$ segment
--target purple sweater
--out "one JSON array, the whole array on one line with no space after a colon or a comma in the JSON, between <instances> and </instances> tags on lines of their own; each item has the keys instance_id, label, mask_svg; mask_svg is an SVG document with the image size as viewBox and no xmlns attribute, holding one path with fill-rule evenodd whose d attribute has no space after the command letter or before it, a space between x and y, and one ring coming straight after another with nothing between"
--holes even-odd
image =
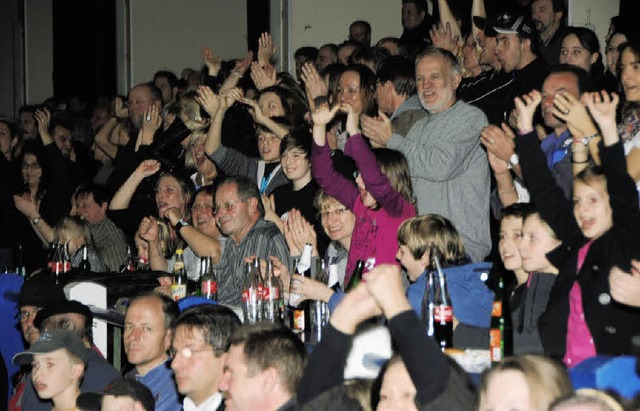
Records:
<instances>
[{"instance_id":1,"label":"purple sweater","mask_svg":"<svg viewBox=\"0 0 640 411\"><path fill-rule=\"evenodd\" d=\"M402 222L416 215L416 208L391 187L389 180L381 171L373 154L362 135L356 134L349 138L345 147L345 154L353 158L369 193L375 198L380 207L376 210L368 209L362 202L359 191L354 182L346 178L333 169L329 148L326 144L321 147L314 142L312 148L312 170L313 176L323 190L329 195L335 198L355 214L356 221L351 241L346 269L344 284L348 282L357 260L365 261L370 257L375 257L377 264L398 264L395 256L397 252L397 229Z\"/></svg>"}]
</instances>

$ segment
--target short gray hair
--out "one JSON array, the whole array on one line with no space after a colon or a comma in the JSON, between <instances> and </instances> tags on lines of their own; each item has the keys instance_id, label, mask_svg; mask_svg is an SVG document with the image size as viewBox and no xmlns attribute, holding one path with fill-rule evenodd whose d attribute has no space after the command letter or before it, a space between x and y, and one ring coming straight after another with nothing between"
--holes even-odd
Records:
<instances>
[{"instance_id":1,"label":"short gray hair","mask_svg":"<svg viewBox=\"0 0 640 411\"><path fill-rule=\"evenodd\" d=\"M417 54L415 62L416 66L424 58L436 56L440 57L444 59L449 62L450 67L452 76L458 75L462 75L462 70L459 63L457 59L453 53L447 50L433 47L429 47Z\"/></svg>"}]
</instances>

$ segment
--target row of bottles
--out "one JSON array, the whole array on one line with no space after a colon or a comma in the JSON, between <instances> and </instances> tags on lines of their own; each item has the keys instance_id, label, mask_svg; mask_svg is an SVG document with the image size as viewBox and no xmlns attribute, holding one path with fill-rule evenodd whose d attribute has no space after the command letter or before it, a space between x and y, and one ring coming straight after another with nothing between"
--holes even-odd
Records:
<instances>
[{"instance_id":1,"label":"row of bottles","mask_svg":"<svg viewBox=\"0 0 640 411\"><path fill-rule=\"evenodd\" d=\"M491 363L501 362L506 357L512 355L513 351L513 342L512 325L510 311L508 307L508 300L504 288L504 284L502 276L500 276L494 295L494 299L491 316L491 321L489 334L490 340L489 346Z\"/></svg>"},{"instance_id":2,"label":"row of bottles","mask_svg":"<svg viewBox=\"0 0 640 411\"><path fill-rule=\"evenodd\" d=\"M171 287L171 297L176 301L191 295L198 295L217 302L218 296L218 276L213 268L213 264L210 256L204 256L200 258L200 265L199 280L196 284L188 278L185 267L182 247L178 248L175 253L172 282Z\"/></svg>"},{"instance_id":3,"label":"row of bottles","mask_svg":"<svg viewBox=\"0 0 640 411\"><path fill-rule=\"evenodd\" d=\"M69 248L68 243L51 243L49 254L47 260L48 268L51 274L53 280L56 284L60 284L61 275L70 271L71 267L71 259L69 253Z\"/></svg>"},{"instance_id":4,"label":"row of bottles","mask_svg":"<svg viewBox=\"0 0 640 411\"><path fill-rule=\"evenodd\" d=\"M260 269L260 258L255 258L254 262L247 262L245 265L245 276L242 289L242 305L244 322L249 324L262 321L283 323L284 317L284 301L282 289L283 289L280 278L273 273L274 268L270 260L266 262L266 268L264 276Z\"/></svg>"}]
</instances>

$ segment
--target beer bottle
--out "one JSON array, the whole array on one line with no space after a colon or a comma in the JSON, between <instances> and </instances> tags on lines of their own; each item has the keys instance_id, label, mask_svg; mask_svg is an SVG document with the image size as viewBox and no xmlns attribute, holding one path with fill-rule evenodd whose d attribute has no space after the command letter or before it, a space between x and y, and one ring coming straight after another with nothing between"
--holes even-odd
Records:
<instances>
[{"instance_id":1,"label":"beer bottle","mask_svg":"<svg viewBox=\"0 0 640 411\"><path fill-rule=\"evenodd\" d=\"M64 273L68 273L71 269L71 259L69 251L69 243L65 242L62 247L62 272Z\"/></svg>"},{"instance_id":2,"label":"beer bottle","mask_svg":"<svg viewBox=\"0 0 640 411\"><path fill-rule=\"evenodd\" d=\"M434 319L434 336L436 341L440 346L443 351L448 348L453 348L453 309L449 293L447 287L446 278L441 269L437 255L434 255L434 259L437 270L437 284L434 302L434 309L433 313Z\"/></svg>"},{"instance_id":3,"label":"beer bottle","mask_svg":"<svg viewBox=\"0 0 640 411\"><path fill-rule=\"evenodd\" d=\"M511 318L507 302L505 299L504 284L502 276L500 276L496 290L491 314L490 335L490 356L492 364L502 361L506 356L510 356L513 351L513 343Z\"/></svg>"},{"instance_id":4,"label":"beer bottle","mask_svg":"<svg viewBox=\"0 0 640 411\"><path fill-rule=\"evenodd\" d=\"M135 267L134 267L131 249L130 245L128 245L127 248L127 254L125 260L121 266L119 272L122 273L131 272L135 271Z\"/></svg>"},{"instance_id":5,"label":"beer bottle","mask_svg":"<svg viewBox=\"0 0 640 411\"><path fill-rule=\"evenodd\" d=\"M364 266L364 260L357 260L356 265L353 272L349 279L348 283L345 288L345 292L349 292L357 286L361 282Z\"/></svg>"},{"instance_id":6,"label":"beer bottle","mask_svg":"<svg viewBox=\"0 0 640 411\"><path fill-rule=\"evenodd\" d=\"M83 254L82 260L79 265L79 269L87 271L91 271L91 265L88 258L88 249L87 245L83 245L82 256Z\"/></svg>"},{"instance_id":7,"label":"beer bottle","mask_svg":"<svg viewBox=\"0 0 640 411\"><path fill-rule=\"evenodd\" d=\"M171 288L171 297L177 301L184 298L188 295L187 284L188 283L187 278L184 262L183 255L183 248L178 248L175 252L174 266L173 271L173 278Z\"/></svg>"},{"instance_id":8,"label":"beer bottle","mask_svg":"<svg viewBox=\"0 0 640 411\"><path fill-rule=\"evenodd\" d=\"M421 305L421 318L422 326L428 336L433 337L434 335L434 312L435 292L436 286L434 272L432 271L427 271L425 275L425 288Z\"/></svg>"},{"instance_id":9,"label":"beer bottle","mask_svg":"<svg viewBox=\"0 0 640 411\"><path fill-rule=\"evenodd\" d=\"M302 296L298 295L296 299L290 298L290 302L292 306L291 319L291 329L304 341L309 341L309 335L311 331L311 312L310 302L307 300L300 302L298 301ZM311 256L313 248L311 244L305 244L302 254L298 263L295 268L297 274L309 278L311 277Z\"/></svg>"},{"instance_id":10,"label":"beer bottle","mask_svg":"<svg viewBox=\"0 0 640 411\"><path fill-rule=\"evenodd\" d=\"M26 278L26 267L24 264L24 256L22 243L19 243L18 246L16 262L16 274L20 275L21 277Z\"/></svg>"},{"instance_id":11,"label":"beer bottle","mask_svg":"<svg viewBox=\"0 0 640 411\"><path fill-rule=\"evenodd\" d=\"M60 284L60 276L63 272L63 268L62 245L58 242L54 242L51 247L51 251L48 264L51 275L51 279L56 283L54 284Z\"/></svg>"},{"instance_id":12,"label":"beer bottle","mask_svg":"<svg viewBox=\"0 0 640 411\"><path fill-rule=\"evenodd\" d=\"M202 256L200 262L200 296L212 300L217 301L218 297L218 282L216 274L213 269L210 256Z\"/></svg>"}]
</instances>

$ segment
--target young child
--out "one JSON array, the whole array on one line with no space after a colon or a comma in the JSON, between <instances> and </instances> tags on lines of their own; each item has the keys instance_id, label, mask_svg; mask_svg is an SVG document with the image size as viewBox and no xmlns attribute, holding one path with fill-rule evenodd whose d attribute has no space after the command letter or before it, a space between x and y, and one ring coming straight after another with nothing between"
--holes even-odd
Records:
<instances>
[{"instance_id":1,"label":"young child","mask_svg":"<svg viewBox=\"0 0 640 411\"><path fill-rule=\"evenodd\" d=\"M312 114L313 120L312 173L321 188L328 194L338 200L355 214L356 221L347 263L345 284L349 284L349 280L358 260L366 261L371 258L375 258L375 264L391 263L396 264L395 256L397 249L395 238L398 226L406 219L416 215L415 202L406 160L402 154L396 151L387 149L377 149L371 150L358 128L359 119L351 105L347 103L330 109L326 103L316 108ZM352 157L358 169L355 180L355 184L344 177L333 168L330 153L330 149L326 143L326 124L331 121L340 108L347 113L347 130L350 136L345 147L345 154Z\"/></svg>"},{"instance_id":2,"label":"young child","mask_svg":"<svg viewBox=\"0 0 640 411\"><path fill-rule=\"evenodd\" d=\"M31 376L35 390L41 399L51 399L54 405L53 410L59 411L76 410L76 399L80 393L80 385L86 365L86 349L81 339L72 332L65 330L54 330L54 331L42 333L36 342L26 351L16 354L13 358L13 363L23 365L32 364Z\"/></svg>"},{"instance_id":3,"label":"young child","mask_svg":"<svg viewBox=\"0 0 640 411\"><path fill-rule=\"evenodd\" d=\"M549 225L563 244L547 255L550 262L559 269L559 274L552 289L547 306L538 323L545 354L559 360L571 367L592 356L629 354L633 352L631 337L640 333L640 312L611 300L608 278L611 267L617 265L628 271L630 259L640 256L640 242L637 234L640 230L640 216L636 186L627 171L623 148L616 130L616 117L617 95L610 96L606 93L586 93L582 96L602 135L602 145L599 150L602 167L588 167L574 177L573 202L565 199L548 169L533 128L533 115L542 98L537 90L516 99L517 121L520 134L515 140L525 181L540 215ZM565 121L572 109L577 110L580 103L560 93L555 98L554 115ZM573 149L574 168L588 163L577 155L587 150L581 136L574 136Z\"/></svg>"},{"instance_id":4,"label":"young child","mask_svg":"<svg viewBox=\"0 0 640 411\"><path fill-rule=\"evenodd\" d=\"M494 295L481 280L482 273L488 273L492 263L472 263L466 254L461 237L450 221L439 215L427 214L408 219L400 225L397 235L398 245L397 259L407 272L411 284L407 290L407 297L412 307L419 317L422 313L422 302L426 284L427 272L437 270L433 256L437 255L447 282L448 289L452 302L454 318L453 344L455 348L488 348L489 329Z\"/></svg>"},{"instance_id":5,"label":"young child","mask_svg":"<svg viewBox=\"0 0 640 411\"><path fill-rule=\"evenodd\" d=\"M551 264L545 255L558 247L561 243L547 223L543 221L537 212L533 212L523 218L522 231L522 237L518 246L523 271L529 273L526 281L515 289L510 301L513 329L513 344L514 354L543 354L543 349L538 330L538 321L540 316L545 310L551 289L557 277L558 269Z\"/></svg>"}]
</instances>

